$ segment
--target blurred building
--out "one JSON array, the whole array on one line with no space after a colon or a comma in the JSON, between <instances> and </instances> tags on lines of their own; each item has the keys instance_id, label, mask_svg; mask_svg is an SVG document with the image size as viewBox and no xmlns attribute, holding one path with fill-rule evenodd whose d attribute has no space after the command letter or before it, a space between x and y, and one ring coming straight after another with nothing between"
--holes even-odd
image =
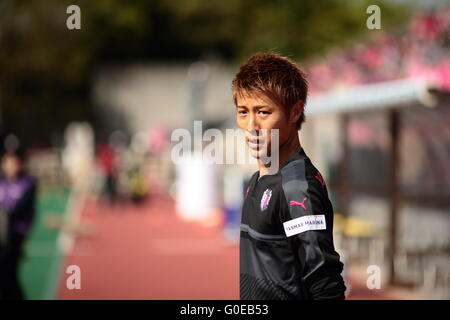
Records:
<instances>
[{"instance_id":1,"label":"blurred building","mask_svg":"<svg viewBox=\"0 0 450 320\"><path fill-rule=\"evenodd\" d=\"M233 75L228 67L219 63L205 63L202 70L198 71L198 64L169 64L161 63L155 64L104 67L96 76L93 84L94 102L106 119L114 114L124 118L126 124L131 132L147 131L154 126L163 124L172 128L184 127L189 129L193 125L192 121L193 107L198 108L196 120L202 120L208 122L216 122L230 117L234 111L231 95L231 80ZM200 97L195 96L195 89L192 84L201 81L203 89Z\"/></svg>"}]
</instances>

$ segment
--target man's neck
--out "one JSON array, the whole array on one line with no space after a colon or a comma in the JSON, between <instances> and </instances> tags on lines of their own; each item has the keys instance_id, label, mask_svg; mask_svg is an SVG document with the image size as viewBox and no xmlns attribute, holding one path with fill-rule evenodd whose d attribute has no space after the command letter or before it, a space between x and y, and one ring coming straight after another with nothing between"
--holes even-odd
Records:
<instances>
[{"instance_id":1,"label":"man's neck","mask_svg":"<svg viewBox=\"0 0 450 320\"><path fill-rule=\"evenodd\" d=\"M262 161L258 161L259 173L260 178L265 175L269 175L274 174L280 169L293 154L300 151L301 147L299 139L298 134L292 136L292 138L287 141L280 147L278 163L278 166L272 166L271 163L265 165Z\"/></svg>"}]
</instances>

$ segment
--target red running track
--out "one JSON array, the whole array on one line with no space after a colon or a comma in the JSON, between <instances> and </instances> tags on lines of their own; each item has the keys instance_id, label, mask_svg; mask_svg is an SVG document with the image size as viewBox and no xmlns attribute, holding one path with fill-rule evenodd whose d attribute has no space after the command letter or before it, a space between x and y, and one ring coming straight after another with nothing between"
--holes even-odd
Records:
<instances>
[{"instance_id":1,"label":"red running track","mask_svg":"<svg viewBox=\"0 0 450 320\"><path fill-rule=\"evenodd\" d=\"M87 201L81 217L82 223L88 223L95 228L95 235L77 238L73 251L66 260L63 270L69 265L78 265L81 270L81 290L70 290L66 288L66 280L69 275L62 273L57 296L58 299L182 299L239 299L239 258L237 245L230 246L222 235L220 228L205 227L197 223L180 220L176 215L173 201L167 196L155 196L147 203L140 206L124 205L113 207L102 206L92 201Z\"/></svg>"}]
</instances>

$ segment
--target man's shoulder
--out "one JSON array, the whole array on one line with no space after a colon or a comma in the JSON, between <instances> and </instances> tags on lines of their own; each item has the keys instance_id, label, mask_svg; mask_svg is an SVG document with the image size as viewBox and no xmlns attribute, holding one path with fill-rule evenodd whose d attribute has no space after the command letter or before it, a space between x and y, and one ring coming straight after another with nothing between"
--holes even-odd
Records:
<instances>
[{"instance_id":1,"label":"man's shoulder","mask_svg":"<svg viewBox=\"0 0 450 320\"><path fill-rule=\"evenodd\" d=\"M281 170L281 181L282 189L287 199L291 200L299 198L303 199L310 196L312 192L317 195L326 196L327 192L325 181L319 170L316 168L308 157L305 157L291 162Z\"/></svg>"},{"instance_id":2,"label":"man's shoulder","mask_svg":"<svg viewBox=\"0 0 450 320\"><path fill-rule=\"evenodd\" d=\"M322 176L320 172L308 157L303 157L305 158L300 158L290 162L286 166L281 169L281 174L283 183L294 182L301 184L305 182L311 183L313 181L319 180L323 180Z\"/></svg>"},{"instance_id":3,"label":"man's shoulder","mask_svg":"<svg viewBox=\"0 0 450 320\"><path fill-rule=\"evenodd\" d=\"M290 184L288 185L295 184L304 184L307 180L306 168L307 166L307 158L299 158L290 162L286 165L280 170L281 181L283 185Z\"/></svg>"}]
</instances>

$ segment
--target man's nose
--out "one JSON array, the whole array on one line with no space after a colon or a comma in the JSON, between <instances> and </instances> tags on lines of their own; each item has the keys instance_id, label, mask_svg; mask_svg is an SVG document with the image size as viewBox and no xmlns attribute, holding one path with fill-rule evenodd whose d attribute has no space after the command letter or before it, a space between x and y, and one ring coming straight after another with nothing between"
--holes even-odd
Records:
<instances>
[{"instance_id":1,"label":"man's nose","mask_svg":"<svg viewBox=\"0 0 450 320\"><path fill-rule=\"evenodd\" d=\"M254 135L258 135L259 133L260 128L259 125L256 115L252 114L251 116L250 114L249 120L247 124L247 131L252 134Z\"/></svg>"}]
</instances>

